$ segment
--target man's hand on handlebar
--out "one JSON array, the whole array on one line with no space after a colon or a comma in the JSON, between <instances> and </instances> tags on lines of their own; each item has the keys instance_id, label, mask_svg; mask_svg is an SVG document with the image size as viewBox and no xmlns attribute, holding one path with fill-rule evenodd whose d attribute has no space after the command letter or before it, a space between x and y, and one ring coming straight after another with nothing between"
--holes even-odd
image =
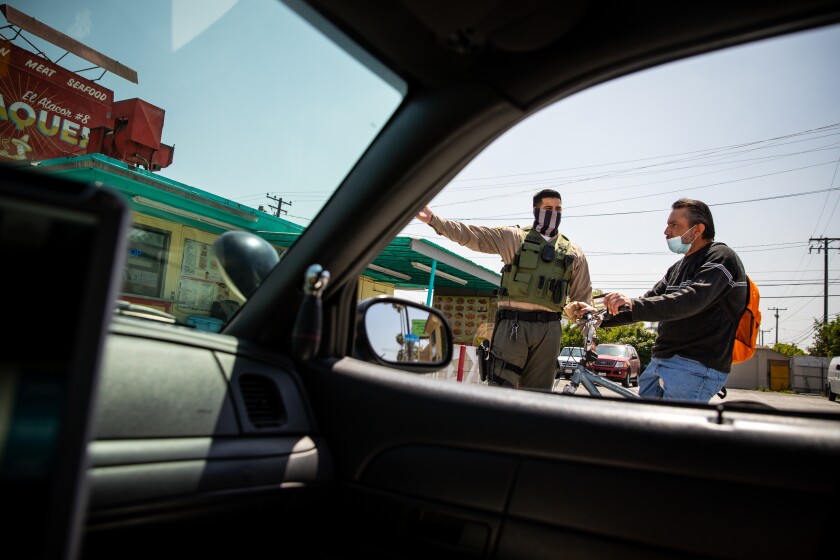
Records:
<instances>
[{"instance_id":1,"label":"man's hand on handlebar","mask_svg":"<svg viewBox=\"0 0 840 560\"><path fill-rule=\"evenodd\" d=\"M621 293L614 292L604 295L604 305L610 315L617 315L619 312L632 310L633 303L631 298Z\"/></svg>"}]
</instances>

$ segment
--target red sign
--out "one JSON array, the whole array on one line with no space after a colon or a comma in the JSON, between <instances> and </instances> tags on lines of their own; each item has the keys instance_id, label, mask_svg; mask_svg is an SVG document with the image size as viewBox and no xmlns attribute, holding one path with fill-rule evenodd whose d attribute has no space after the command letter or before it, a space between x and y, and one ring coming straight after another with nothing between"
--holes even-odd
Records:
<instances>
[{"instance_id":1,"label":"red sign","mask_svg":"<svg viewBox=\"0 0 840 560\"><path fill-rule=\"evenodd\" d=\"M77 75L7 41L0 40L0 160L40 160L87 153L91 129L104 126L112 127L111 109L113 101L112 91Z\"/></svg>"}]
</instances>

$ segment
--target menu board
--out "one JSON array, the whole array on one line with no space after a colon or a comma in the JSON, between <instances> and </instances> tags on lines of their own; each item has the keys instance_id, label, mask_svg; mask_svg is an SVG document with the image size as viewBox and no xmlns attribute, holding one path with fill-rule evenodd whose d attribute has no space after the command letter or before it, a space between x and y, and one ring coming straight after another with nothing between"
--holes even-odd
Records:
<instances>
[{"instance_id":1,"label":"menu board","mask_svg":"<svg viewBox=\"0 0 840 560\"><path fill-rule=\"evenodd\" d=\"M181 268L180 287L178 301L179 307L195 311L209 312L214 301L230 299L229 290L221 274L212 245L194 240L186 239L184 245L183 259Z\"/></svg>"},{"instance_id":2,"label":"menu board","mask_svg":"<svg viewBox=\"0 0 840 560\"><path fill-rule=\"evenodd\" d=\"M472 346L477 344L476 338L484 338L479 331L485 331L488 325L493 325L497 304L496 298L485 296L445 296L435 295L432 303L433 307L443 312L452 328L454 341L455 344L463 344Z\"/></svg>"}]
</instances>

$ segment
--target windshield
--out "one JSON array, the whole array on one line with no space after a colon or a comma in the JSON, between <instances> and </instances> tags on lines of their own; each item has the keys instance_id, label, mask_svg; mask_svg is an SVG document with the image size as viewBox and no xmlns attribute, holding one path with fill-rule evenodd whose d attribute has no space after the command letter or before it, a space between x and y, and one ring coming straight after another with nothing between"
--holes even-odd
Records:
<instances>
[{"instance_id":1,"label":"windshield","mask_svg":"<svg viewBox=\"0 0 840 560\"><path fill-rule=\"evenodd\" d=\"M602 345L597 347L597 352L600 357L605 355L609 356L626 357L630 355L628 348L621 346L612 346Z\"/></svg>"},{"instance_id":2,"label":"windshield","mask_svg":"<svg viewBox=\"0 0 840 560\"><path fill-rule=\"evenodd\" d=\"M560 357L575 357L577 358L581 357L582 348L578 347L565 347L561 350Z\"/></svg>"},{"instance_id":3,"label":"windshield","mask_svg":"<svg viewBox=\"0 0 840 560\"><path fill-rule=\"evenodd\" d=\"M301 235L400 104L406 90L405 84L357 48L345 50L350 41L332 32L320 21L317 28L283 3L272 0L193 2L158 0L142 6L104 0L52 2L10 1L8 5L1 52L7 71L2 77L2 109L9 118L0 120L1 154L7 163L34 165L41 171L83 181L97 181L126 195L131 206L133 223L121 299L173 315L178 322L216 331L245 300L221 276L212 244L225 231L239 230L258 233L281 255Z\"/></svg>"}]
</instances>

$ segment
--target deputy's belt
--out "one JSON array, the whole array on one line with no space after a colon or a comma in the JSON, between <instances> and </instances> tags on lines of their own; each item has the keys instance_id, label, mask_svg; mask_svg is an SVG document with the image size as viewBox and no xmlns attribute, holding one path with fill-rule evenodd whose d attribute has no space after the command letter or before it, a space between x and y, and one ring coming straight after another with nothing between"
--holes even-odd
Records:
<instances>
[{"instance_id":1,"label":"deputy's belt","mask_svg":"<svg viewBox=\"0 0 840 560\"><path fill-rule=\"evenodd\" d=\"M561 320L562 313L558 312L538 311L524 311L509 309L498 309L496 315L497 321L503 319L516 320L530 322L549 322Z\"/></svg>"}]
</instances>

